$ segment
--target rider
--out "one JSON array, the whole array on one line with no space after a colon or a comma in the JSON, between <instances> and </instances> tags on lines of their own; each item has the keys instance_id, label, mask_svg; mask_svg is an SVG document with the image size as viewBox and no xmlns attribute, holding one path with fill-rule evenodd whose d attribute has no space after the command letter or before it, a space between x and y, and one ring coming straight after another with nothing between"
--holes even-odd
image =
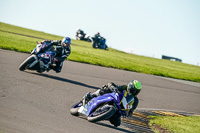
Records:
<instances>
[{"instance_id":1,"label":"rider","mask_svg":"<svg viewBox=\"0 0 200 133\"><path fill-rule=\"evenodd\" d=\"M79 33L80 34L82 35L82 39L81 37L80 40L83 40L84 36L86 35L83 30L82 31L79 27L76 33L76 35L77 37Z\"/></svg>"},{"instance_id":2,"label":"rider","mask_svg":"<svg viewBox=\"0 0 200 133\"><path fill-rule=\"evenodd\" d=\"M120 93L124 93L123 92L125 89L129 95L133 95L134 97L134 102L132 106L132 109L130 109L127 115L128 116L132 116L133 111L135 110L139 102L138 98L137 97L137 96L141 90L142 87L140 82L136 80L133 80L129 82L128 85L117 85L111 82L106 85L105 85L100 89L97 90L97 91L93 93L89 92L83 97L87 101L91 100L94 96L95 97L108 93L116 92ZM119 117L111 121L110 122L116 126L119 126L121 123L121 118Z\"/></svg>"},{"instance_id":3,"label":"rider","mask_svg":"<svg viewBox=\"0 0 200 133\"><path fill-rule=\"evenodd\" d=\"M101 36L99 32L96 33L98 34L95 34L93 38L94 38L94 42L103 46L104 48L106 44L106 39L105 38Z\"/></svg>"},{"instance_id":4,"label":"rider","mask_svg":"<svg viewBox=\"0 0 200 133\"><path fill-rule=\"evenodd\" d=\"M57 73L61 72L62 67L63 65L63 61L70 55L71 51L71 46L70 48L71 40L69 37L64 37L62 41L60 40L45 40L41 42L40 43L42 44L46 42L48 45L46 49L50 49L50 51L53 50L51 51L56 51L56 55L53 60L53 62L57 65L52 67L54 71L58 72ZM56 46L55 48L52 46Z\"/></svg>"},{"instance_id":5,"label":"rider","mask_svg":"<svg viewBox=\"0 0 200 133\"><path fill-rule=\"evenodd\" d=\"M94 35L93 39L94 37L94 42L99 43L100 43L101 37L99 32L98 32Z\"/></svg>"}]
</instances>

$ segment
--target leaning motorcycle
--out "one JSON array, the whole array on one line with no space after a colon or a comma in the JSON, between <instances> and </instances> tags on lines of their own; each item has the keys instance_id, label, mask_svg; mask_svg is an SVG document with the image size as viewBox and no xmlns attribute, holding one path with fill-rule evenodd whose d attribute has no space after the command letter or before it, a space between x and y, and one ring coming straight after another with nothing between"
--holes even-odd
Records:
<instances>
[{"instance_id":1,"label":"leaning motorcycle","mask_svg":"<svg viewBox=\"0 0 200 133\"><path fill-rule=\"evenodd\" d=\"M98 37L98 42L93 36L92 39L92 46L93 48L97 48L101 49L108 50L108 46L106 44L106 40L102 37Z\"/></svg>"},{"instance_id":2,"label":"leaning motorcycle","mask_svg":"<svg viewBox=\"0 0 200 133\"><path fill-rule=\"evenodd\" d=\"M92 40L89 34L82 34L78 33L80 34L76 34L76 40L81 40L89 42L92 42Z\"/></svg>"},{"instance_id":3,"label":"leaning motorcycle","mask_svg":"<svg viewBox=\"0 0 200 133\"><path fill-rule=\"evenodd\" d=\"M122 116L127 116L128 111L132 108L132 105L134 101L134 97L132 95L128 95L127 93L128 92L124 90L123 93L118 93L114 92L105 94L101 96L96 97L87 102L86 101L84 98L70 109L70 113L75 116L83 115L86 116L88 121L91 122L97 122L103 120L109 120L111 124L112 124L117 127L118 126L121 124L117 123L116 124L116 119Z\"/></svg>"},{"instance_id":4,"label":"leaning motorcycle","mask_svg":"<svg viewBox=\"0 0 200 133\"><path fill-rule=\"evenodd\" d=\"M32 70L36 70L36 71L41 73L45 71L49 71L53 65L53 59L56 55L56 51L53 51L54 47L48 48L48 45L45 41L43 44L37 43L36 48L31 52L31 56L30 56L19 66L19 70L23 71L27 69Z\"/></svg>"}]
</instances>

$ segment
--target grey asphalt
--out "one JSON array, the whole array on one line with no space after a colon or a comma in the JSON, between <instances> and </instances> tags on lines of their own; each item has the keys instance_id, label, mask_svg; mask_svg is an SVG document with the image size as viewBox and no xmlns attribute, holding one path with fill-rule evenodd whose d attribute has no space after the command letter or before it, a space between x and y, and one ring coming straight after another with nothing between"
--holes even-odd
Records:
<instances>
[{"instance_id":1,"label":"grey asphalt","mask_svg":"<svg viewBox=\"0 0 200 133\"><path fill-rule=\"evenodd\" d=\"M156 76L120 70L85 64L75 62L67 61L64 62L64 66L62 72L58 74L53 71L47 72L40 74L34 71L27 71L23 72L19 71L18 66L30 55L27 54L4 50L0 50L0 108L0 132L7 133L95 133L107 132L111 133L124 132L130 132L122 126L116 128L109 124L109 122L104 121L96 124L87 122L85 119L76 117L70 115L69 110L71 106L80 100L85 93L89 92L93 92L103 85L111 81L118 84L127 84L130 80L135 79L141 81L143 87L141 92L138 97L140 101L138 108L141 109L161 109L200 113L200 88L199 83L190 82L177 80L173 80Z\"/></svg>"}]
</instances>

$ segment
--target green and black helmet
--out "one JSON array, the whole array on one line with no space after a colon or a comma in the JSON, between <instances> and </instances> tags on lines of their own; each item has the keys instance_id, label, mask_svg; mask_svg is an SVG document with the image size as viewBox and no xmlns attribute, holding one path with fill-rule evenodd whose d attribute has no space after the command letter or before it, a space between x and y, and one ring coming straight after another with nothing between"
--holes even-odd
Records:
<instances>
[{"instance_id":1,"label":"green and black helmet","mask_svg":"<svg viewBox=\"0 0 200 133\"><path fill-rule=\"evenodd\" d=\"M132 82L131 80L127 86L127 91L128 93L133 95L134 96L138 95L141 90L142 87L140 82L136 80L132 80Z\"/></svg>"}]
</instances>

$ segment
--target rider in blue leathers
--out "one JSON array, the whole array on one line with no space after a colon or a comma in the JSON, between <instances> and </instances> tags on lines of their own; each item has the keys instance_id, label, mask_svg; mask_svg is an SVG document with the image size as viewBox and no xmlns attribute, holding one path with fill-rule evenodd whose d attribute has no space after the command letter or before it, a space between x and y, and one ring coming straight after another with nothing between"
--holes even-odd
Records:
<instances>
[{"instance_id":1,"label":"rider in blue leathers","mask_svg":"<svg viewBox=\"0 0 200 133\"><path fill-rule=\"evenodd\" d=\"M71 51L71 46L70 48L71 40L69 37L64 37L62 41L60 40L45 40L39 43L42 43L40 44L46 43L49 45L45 48L44 49L44 50L55 51L56 51L56 55L54 59L53 60L56 65L57 66L54 66L52 67L54 71L58 72L57 73L61 72L62 67L63 65L63 61L70 55ZM56 46L55 48L52 46Z\"/></svg>"}]
</instances>

